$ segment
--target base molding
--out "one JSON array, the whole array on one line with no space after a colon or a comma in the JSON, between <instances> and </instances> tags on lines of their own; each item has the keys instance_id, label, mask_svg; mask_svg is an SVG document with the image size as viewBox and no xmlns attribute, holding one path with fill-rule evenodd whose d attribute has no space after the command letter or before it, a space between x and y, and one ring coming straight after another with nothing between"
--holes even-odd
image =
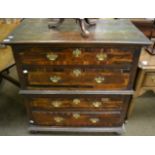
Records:
<instances>
[{"instance_id":1,"label":"base molding","mask_svg":"<svg viewBox=\"0 0 155 155\"><path fill-rule=\"evenodd\" d=\"M112 133L123 134L125 132L125 128L124 125L119 127L50 127L38 126L32 125L30 126L29 126L28 130L31 132L74 132L89 133L103 133L107 132L108 133Z\"/></svg>"}]
</instances>

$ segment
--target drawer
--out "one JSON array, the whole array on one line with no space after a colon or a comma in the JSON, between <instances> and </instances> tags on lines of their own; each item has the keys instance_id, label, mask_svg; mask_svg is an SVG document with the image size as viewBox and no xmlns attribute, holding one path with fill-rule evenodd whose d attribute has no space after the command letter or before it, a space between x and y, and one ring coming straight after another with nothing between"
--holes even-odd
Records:
<instances>
[{"instance_id":1,"label":"drawer","mask_svg":"<svg viewBox=\"0 0 155 155\"><path fill-rule=\"evenodd\" d=\"M22 63L26 65L75 65L114 65L115 67L120 65L122 66L126 65L130 65L133 61L133 53L134 53L133 49L129 49L111 48L60 48L40 47L34 47L32 48L27 48L21 49L18 53Z\"/></svg>"},{"instance_id":2,"label":"drawer","mask_svg":"<svg viewBox=\"0 0 155 155\"><path fill-rule=\"evenodd\" d=\"M106 113L92 113L72 112L60 113L41 111L32 111L32 117L31 115L32 120L29 122L33 124L33 125L50 126L56 126L81 127L95 127L102 126L100 127L109 126L121 126L122 124L121 114L119 111Z\"/></svg>"},{"instance_id":3,"label":"drawer","mask_svg":"<svg viewBox=\"0 0 155 155\"><path fill-rule=\"evenodd\" d=\"M155 73L154 72L150 73L152 72L148 73L146 73L143 84L143 86L150 87L155 87Z\"/></svg>"},{"instance_id":4,"label":"drawer","mask_svg":"<svg viewBox=\"0 0 155 155\"><path fill-rule=\"evenodd\" d=\"M55 68L48 70L45 68L44 70L38 69L28 71L28 72L25 76L25 81L27 86L30 87L38 87L52 89L57 88L66 89L95 89L110 90L114 90L127 89L129 84L130 74L130 70L116 69L96 69L90 68L92 69L75 68L71 69L67 68ZM35 67L38 68L40 67Z\"/></svg>"},{"instance_id":5,"label":"drawer","mask_svg":"<svg viewBox=\"0 0 155 155\"><path fill-rule=\"evenodd\" d=\"M68 97L62 97L61 95L56 97L55 96L51 97L42 96L36 97L31 97L29 100L29 106L30 106L32 110L52 110L56 111L73 110L78 110L82 111L86 110L93 111L114 110L122 110L124 106L124 101L125 103L126 96L120 95L92 95L88 96L86 95L82 97L76 95Z\"/></svg>"}]
</instances>

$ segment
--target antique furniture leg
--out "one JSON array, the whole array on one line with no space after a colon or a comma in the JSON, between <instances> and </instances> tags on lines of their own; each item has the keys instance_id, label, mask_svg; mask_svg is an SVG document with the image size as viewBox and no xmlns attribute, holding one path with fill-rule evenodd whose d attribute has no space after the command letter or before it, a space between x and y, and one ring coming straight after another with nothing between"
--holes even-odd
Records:
<instances>
[{"instance_id":1,"label":"antique furniture leg","mask_svg":"<svg viewBox=\"0 0 155 155\"><path fill-rule=\"evenodd\" d=\"M130 117L132 112L133 112L133 108L135 107L135 101L136 97L140 96L144 93L141 89L141 85L144 79L144 74L146 73L142 70L140 70L138 74L138 77L136 81L137 82L136 85L135 92L132 98L130 103L128 112L127 117L127 119Z\"/></svg>"}]
</instances>

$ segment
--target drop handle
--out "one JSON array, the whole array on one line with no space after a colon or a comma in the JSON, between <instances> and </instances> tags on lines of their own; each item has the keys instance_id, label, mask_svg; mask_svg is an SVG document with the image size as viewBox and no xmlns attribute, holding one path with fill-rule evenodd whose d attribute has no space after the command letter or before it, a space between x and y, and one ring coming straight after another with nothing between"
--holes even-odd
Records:
<instances>
[{"instance_id":1,"label":"drop handle","mask_svg":"<svg viewBox=\"0 0 155 155\"><path fill-rule=\"evenodd\" d=\"M97 101L95 102L93 102L92 105L96 108L97 108L101 107L102 103Z\"/></svg>"},{"instance_id":2,"label":"drop handle","mask_svg":"<svg viewBox=\"0 0 155 155\"><path fill-rule=\"evenodd\" d=\"M46 56L47 59L51 61L55 61L58 57L58 55L54 53L48 53Z\"/></svg>"},{"instance_id":3,"label":"drop handle","mask_svg":"<svg viewBox=\"0 0 155 155\"><path fill-rule=\"evenodd\" d=\"M80 114L78 113L73 113L73 118L77 119L80 118Z\"/></svg>"},{"instance_id":4,"label":"drop handle","mask_svg":"<svg viewBox=\"0 0 155 155\"><path fill-rule=\"evenodd\" d=\"M94 78L95 82L99 84L104 82L105 80L105 78L103 77L98 77Z\"/></svg>"},{"instance_id":5,"label":"drop handle","mask_svg":"<svg viewBox=\"0 0 155 155\"><path fill-rule=\"evenodd\" d=\"M64 119L63 117L54 117L54 120L56 123L60 123L65 120Z\"/></svg>"},{"instance_id":6,"label":"drop handle","mask_svg":"<svg viewBox=\"0 0 155 155\"><path fill-rule=\"evenodd\" d=\"M50 81L54 83L58 83L61 79L61 77L57 76L51 76L50 79Z\"/></svg>"},{"instance_id":7,"label":"drop handle","mask_svg":"<svg viewBox=\"0 0 155 155\"><path fill-rule=\"evenodd\" d=\"M58 101L54 101L50 103L52 104L51 105L56 108L61 106L62 102Z\"/></svg>"},{"instance_id":8,"label":"drop handle","mask_svg":"<svg viewBox=\"0 0 155 155\"><path fill-rule=\"evenodd\" d=\"M72 53L75 58L76 56L76 58L80 56L82 52L80 51L82 50L77 49L73 50L73 53Z\"/></svg>"},{"instance_id":9,"label":"drop handle","mask_svg":"<svg viewBox=\"0 0 155 155\"><path fill-rule=\"evenodd\" d=\"M95 124L99 122L99 118L90 118L90 122L94 124Z\"/></svg>"},{"instance_id":10,"label":"drop handle","mask_svg":"<svg viewBox=\"0 0 155 155\"><path fill-rule=\"evenodd\" d=\"M97 54L96 57L98 61L105 61L107 58L107 54L105 53L101 52Z\"/></svg>"},{"instance_id":11,"label":"drop handle","mask_svg":"<svg viewBox=\"0 0 155 155\"><path fill-rule=\"evenodd\" d=\"M75 105L81 104L79 103L81 102L80 99L76 98L74 99L73 99L72 103Z\"/></svg>"}]
</instances>

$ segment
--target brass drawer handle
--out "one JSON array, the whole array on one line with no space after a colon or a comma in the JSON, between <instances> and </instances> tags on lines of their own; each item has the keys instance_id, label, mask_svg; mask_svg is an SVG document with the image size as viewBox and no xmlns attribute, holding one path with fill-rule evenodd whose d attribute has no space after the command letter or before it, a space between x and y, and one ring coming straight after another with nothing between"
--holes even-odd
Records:
<instances>
[{"instance_id":1,"label":"brass drawer handle","mask_svg":"<svg viewBox=\"0 0 155 155\"><path fill-rule=\"evenodd\" d=\"M100 84L100 83L104 82L105 78L103 77L97 77L94 79L96 83Z\"/></svg>"},{"instance_id":2,"label":"brass drawer handle","mask_svg":"<svg viewBox=\"0 0 155 155\"><path fill-rule=\"evenodd\" d=\"M97 54L96 57L98 61L105 61L107 58L107 54L105 53L101 52Z\"/></svg>"},{"instance_id":3,"label":"brass drawer handle","mask_svg":"<svg viewBox=\"0 0 155 155\"><path fill-rule=\"evenodd\" d=\"M51 82L56 83L60 81L61 79L61 77L57 76L51 76L50 79Z\"/></svg>"},{"instance_id":4,"label":"brass drawer handle","mask_svg":"<svg viewBox=\"0 0 155 155\"><path fill-rule=\"evenodd\" d=\"M74 69L73 72L73 74L77 77L81 75L81 70L79 69Z\"/></svg>"},{"instance_id":5,"label":"brass drawer handle","mask_svg":"<svg viewBox=\"0 0 155 155\"><path fill-rule=\"evenodd\" d=\"M82 53L81 50L77 49L73 50L73 53L72 53L74 57L79 57L81 54Z\"/></svg>"},{"instance_id":6,"label":"brass drawer handle","mask_svg":"<svg viewBox=\"0 0 155 155\"><path fill-rule=\"evenodd\" d=\"M97 101L95 102L93 102L92 105L96 108L101 107L102 103Z\"/></svg>"},{"instance_id":7,"label":"brass drawer handle","mask_svg":"<svg viewBox=\"0 0 155 155\"><path fill-rule=\"evenodd\" d=\"M73 117L76 119L78 119L80 116L80 114L78 113L73 113Z\"/></svg>"},{"instance_id":8,"label":"brass drawer handle","mask_svg":"<svg viewBox=\"0 0 155 155\"><path fill-rule=\"evenodd\" d=\"M73 99L73 102L71 102L75 105L78 105L80 103L80 99Z\"/></svg>"},{"instance_id":9,"label":"brass drawer handle","mask_svg":"<svg viewBox=\"0 0 155 155\"><path fill-rule=\"evenodd\" d=\"M155 82L155 77L152 77L152 80L154 84Z\"/></svg>"},{"instance_id":10,"label":"brass drawer handle","mask_svg":"<svg viewBox=\"0 0 155 155\"><path fill-rule=\"evenodd\" d=\"M95 124L95 123L99 122L99 119L97 118L90 118L91 123Z\"/></svg>"},{"instance_id":11,"label":"brass drawer handle","mask_svg":"<svg viewBox=\"0 0 155 155\"><path fill-rule=\"evenodd\" d=\"M65 120L64 119L63 117L54 117L54 120L56 123L60 123Z\"/></svg>"},{"instance_id":12,"label":"brass drawer handle","mask_svg":"<svg viewBox=\"0 0 155 155\"><path fill-rule=\"evenodd\" d=\"M56 108L61 106L62 102L58 101L54 101L50 103L52 104L51 105L54 107L56 107Z\"/></svg>"},{"instance_id":13,"label":"brass drawer handle","mask_svg":"<svg viewBox=\"0 0 155 155\"><path fill-rule=\"evenodd\" d=\"M58 55L54 53L48 53L46 56L48 60L53 61L55 61L58 57Z\"/></svg>"}]
</instances>

